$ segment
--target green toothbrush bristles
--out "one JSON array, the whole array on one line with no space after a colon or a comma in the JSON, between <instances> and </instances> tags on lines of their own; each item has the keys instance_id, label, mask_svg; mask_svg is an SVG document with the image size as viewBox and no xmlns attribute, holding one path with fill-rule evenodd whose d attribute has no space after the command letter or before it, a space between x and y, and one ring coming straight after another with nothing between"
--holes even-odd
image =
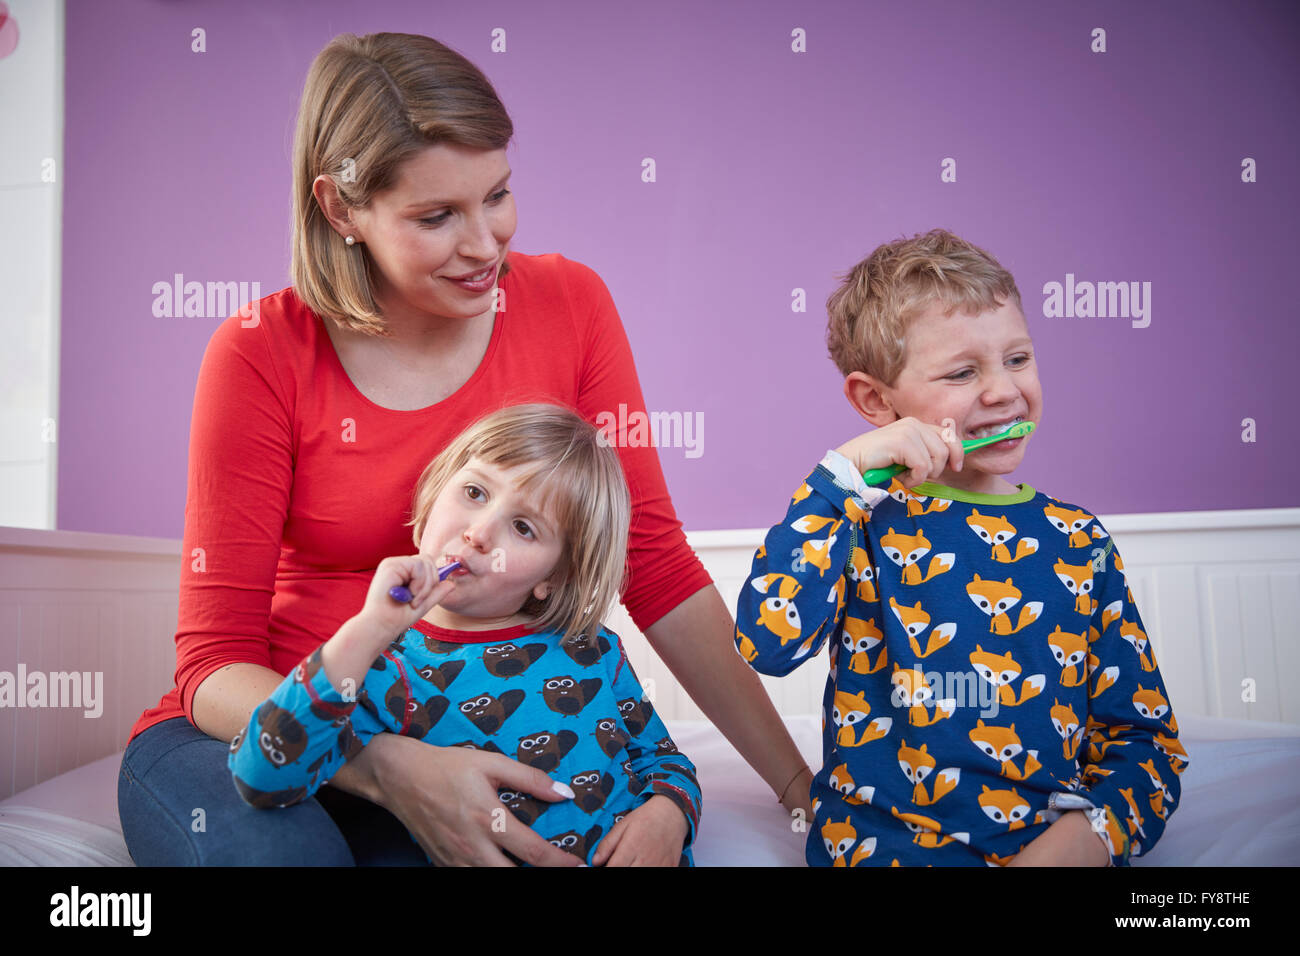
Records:
<instances>
[{"instance_id":1,"label":"green toothbrush bristles","mask_svg":"<svg viewBox=\"0 0 1300 956\"><path fill-rule=\"evenodd\" d=\"M1009 430L1009 436L1013 438L1018 438L1026 436L1032 432L1035 428L1035 424L1030 421L1025 421L1013 425Z\"/></svg>"},{"instance_id":2,"label":"green toothbrush bristles","mask_svg":"<svg viewBox=\"0 0 1300 956\"><path fill-rule=\"evenodd\" d=\"M963 450L969 452L1001 441L1025 437L1034 431L1035 425L1030 421L1022 421L1011 426L1002 432L979 439L962 441Z\"/></svg>"}]
</instances>

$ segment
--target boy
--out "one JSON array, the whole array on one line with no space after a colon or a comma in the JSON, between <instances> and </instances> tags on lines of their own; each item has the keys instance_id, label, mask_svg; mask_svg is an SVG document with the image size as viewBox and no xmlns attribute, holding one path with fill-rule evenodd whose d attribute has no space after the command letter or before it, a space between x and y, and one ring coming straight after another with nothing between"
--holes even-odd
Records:
<instances>
[{"instance_id":1,"label":"boy","mask_svg":"<svg viewBox=\"0 0 1300 956\"><path fill-rule=\"evenodd\" d=\"M805 855L810 865L1124 864L1155 844L1180 796L1178 775L1187 762L1159 672L1112 540L1092 513L1001 477L1019 467L1029 438L1000 442L965 455L960 441L1001 431L1017 420L1040 421L1042 401L1032 344L1014 280L989 254L947 232L937 231L882 246L854 268L829 300L828 343L851 406L876 428L829 452L795 492L786 517L769 532L739 598L736 645L760 673L785 674L830 642L830 672L824 697L824 764L810 785L814 818ZM896 463L907 466L886 487L866 487L862 472Z\"/></svg>"}]
</instances>

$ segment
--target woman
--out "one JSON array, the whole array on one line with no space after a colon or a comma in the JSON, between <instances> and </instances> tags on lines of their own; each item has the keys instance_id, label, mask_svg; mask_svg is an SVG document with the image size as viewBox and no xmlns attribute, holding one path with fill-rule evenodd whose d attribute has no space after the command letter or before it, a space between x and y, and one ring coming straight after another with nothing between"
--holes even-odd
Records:
<instances>
[{"instance_id":1,"label":"woman","mask_svg":"<svg viewBox=\"0 0 1300 956\"><path fill-rule=\"evenodd\" d=\"M380 734L311 801L273 815L243 806L226 771L226 746L286 673L361 607L373 569L383 557L411 551L405 523L419 469L463 426L498 407L528 401L567 403L590 421L602 411L645 408L628 344L608 291L594 271L556 255L522 256L507 249L517 225L505 151L514 127L487 79L463 57L429 38L401 34L341 35L316 58L306 83L295 139L293 285L226 321L209 342L197 385L192 427L175 688L134 727L119 779L119 807L128 848L139 864L424 862L406 829L439 864L508 865L504 851L539 866L578 863L525 827L492 828L499 787L559 800L547 775L500 755ZM635 506L624 605L689 694L790 808L807 808L810 774L756 677L733 650L731 616L687 543L671 507L654 448L618 446ZM638 827L637 811L619 825Z\"/></svg>"}]
</instances>

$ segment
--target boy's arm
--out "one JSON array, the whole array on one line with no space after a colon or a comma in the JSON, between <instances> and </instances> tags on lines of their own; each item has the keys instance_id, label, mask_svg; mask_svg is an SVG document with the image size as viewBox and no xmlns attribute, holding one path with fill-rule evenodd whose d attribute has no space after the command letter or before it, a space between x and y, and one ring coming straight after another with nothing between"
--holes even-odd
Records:
<instances>
[{"instance_id":1,"label":"boy's arm","mask_svg":"<svg viewBox=\"0 0 1300 956\"><path fill-rule=\"evenodd\" d=\"M868 519L872 508L889 495L884 489L866 487L850 460L831 450L795 492L784 519L770 530L756 555L738 600L735 641L742 656L760 673L784 675L815 655L836 629L847 600L846 588L851 584L846 573L853 548L865 545L856 522Z\"/></svg>"},{"instance_id":2,"label":"boy's arm","mask_svg":"<svg viewBox=\"0 0 1300 956\"><path fill-rule=\"evenodd\" d=\"M1188 761L1178 738L1177 725L1149 640L1122 570L1123 561L1108 534L1099 540L1093 554L1094 609L1089 633L1088 686L1091 699L1085 740L1079 754L1085 788L1080 792L1107 813L1092 813L1094 827L1110 847L1113 863L1121 866L1150 849L1159 839L1180 798L1179 776Z\"/></svg>"},{"instance_id":3,"label":"boy's arm","mask_svg":"<svg viewBox=\"0 0 1300 956\"><path fill-rule=\"evenodd\" d=\"M641 796L663 795L674 802L686 818L689 830L683 847L689 847L694 841L702 804L702 796L694 764L676 748L665 726L648 698L627 657L621 639L611 631L605 630L615 648L608 654L618 656L613 672L612 686L615 698L621 705L630 699L635 704L625 712L620 705L620 729L627 739L625 745L632 771L644 780L648 786ZM639 733L633 733L633 726L643 723Z\"/></svg>"},{"instance_id":4,"label":"boy's arm","mask_svg":"<svg viewBox=\"0 0 1300 956\"><path fill-rule=\"evenodd\" d=\"M345 696L333 687L322 664L322 648L318 648L287 675L268 699L254 709L249 726L232 741L228 762L237 790L248 804L261 808L290 806L308 798L327 781L376 734L386 729L368 710L356 708L356 693Z\"/></svg>"}]
</instances>

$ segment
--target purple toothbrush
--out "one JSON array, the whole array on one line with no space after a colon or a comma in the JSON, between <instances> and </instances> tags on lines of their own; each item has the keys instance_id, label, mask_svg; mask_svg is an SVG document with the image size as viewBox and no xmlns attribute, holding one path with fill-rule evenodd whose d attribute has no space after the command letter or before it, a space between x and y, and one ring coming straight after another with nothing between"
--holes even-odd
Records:
<instances>
[{"instance_id":1,"label":"purple toothbrush","mask_svg":"<svg viewBox=\"0 0 1300 956\"><path fill-rule=\"evenodd\" d=\"M391 598L399 603L410 603L413 597L412 593L407 587L399 585L390 589L389 593ZM445 580L452 572L461 567L460 561L453 561L438 570L438 576L440 581Z\"/></svg>"}]
</instances>

